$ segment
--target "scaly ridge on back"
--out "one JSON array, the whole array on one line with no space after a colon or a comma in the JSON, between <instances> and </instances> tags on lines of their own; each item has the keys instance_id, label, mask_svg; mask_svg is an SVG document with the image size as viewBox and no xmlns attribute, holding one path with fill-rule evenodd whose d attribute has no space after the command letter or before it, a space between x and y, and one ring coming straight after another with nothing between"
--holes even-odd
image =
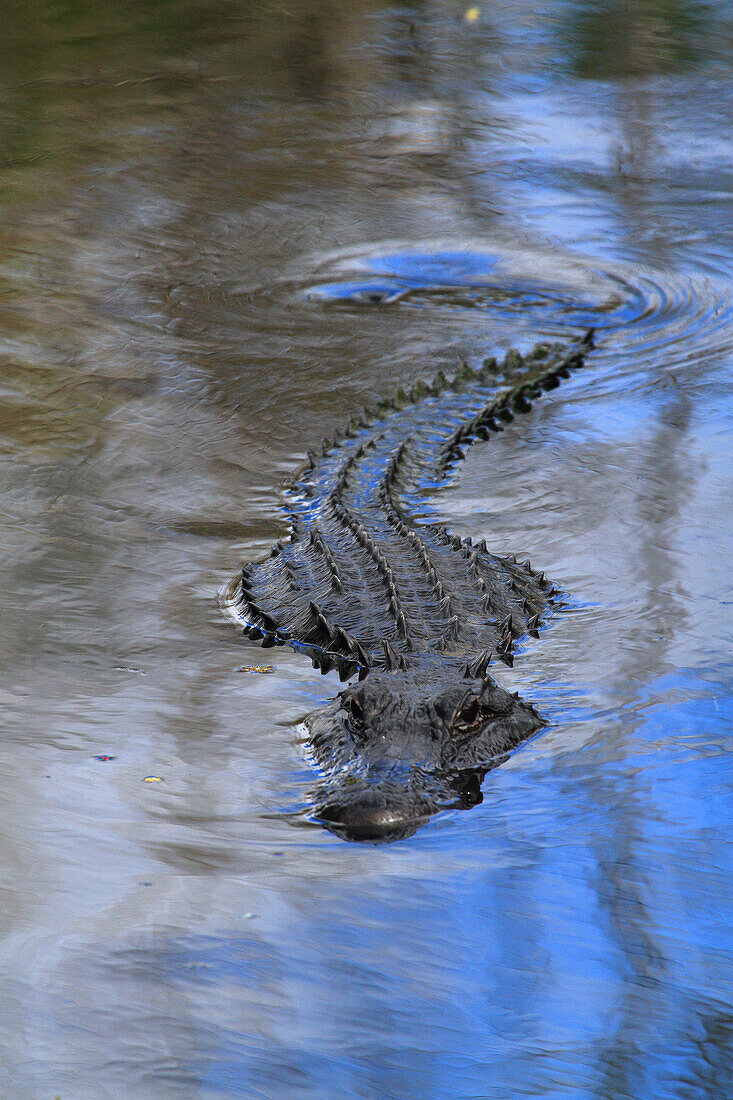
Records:
<instances>
[{"instance_id":1,"label":"scaly ridge on back","mask_svg":"<svg viewBox=\"0 0 733 1100\"><path fill-rule=\"evenodd\" d=\"M350 420L345 429L324 442L319 458L310 453L287 494L293 529L290 543L278 543L267 561L250 567L240 600L242 616L263 645L297 643L339 655L341 643L321 645L307 610L313 596L330 622L350 630L367 658L363 668L386 665L380 642L386 637L413 664L425 652L480 654L489 649L508 664L512 660L515 641L527 633L536 634L551 597L550 585L528 566L489 553L484 540L475 546L434 524L415 525L405 507L405 482L444 478L465 447L498 431L582 362L588 339L570 351L542 344L525 357L508 352L502 372L513 384L500 391L487 384L502 373L493 359L477 372L464 365L450 382L440 373L431 385L417 383L408 396L401 390L396 399L380 403L378 414ZM438 398L447 427L438 428ZM342 663L353 664L353 654L345 649Z\"/></svg>"}]
</instances>

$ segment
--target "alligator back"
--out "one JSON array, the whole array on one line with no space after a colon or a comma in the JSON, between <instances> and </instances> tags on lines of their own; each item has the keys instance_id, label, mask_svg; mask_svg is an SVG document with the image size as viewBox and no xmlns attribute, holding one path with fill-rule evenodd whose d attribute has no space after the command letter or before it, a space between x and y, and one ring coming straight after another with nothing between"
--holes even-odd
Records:
<instances>
[{"instance_id":1,"label":"alligator back","mask_svg":"<svg viewBox=\"0 0 733 1100\"><path fill-rule=\"evenodd\" d=\"M336 669L343 680L358 672L360 680L375 668L387 671L462 659L466 675L482 677L492 658L512 665L514 642L529 633L535 636L556 592L549 581L526 562L493 554L483 541L476 543L450 535L443 525L415 523L408 504L417 490L443 480L471 443L502 431L515 415L530 410L533 401L583 364L585 351L592 346L592 332L575 346L539 344L525 357L511 350L501 365L490 359L478 372L464 366L450 382L440 373L430 386L423 383L353 420L324 444L318 457L311 452L285 493L291 528L290 541L277 543L266 560L247 565L229 590L225 602L250 637L265 646L288 644L307 653L323 673Z\"/></svg>"}]
</instances>

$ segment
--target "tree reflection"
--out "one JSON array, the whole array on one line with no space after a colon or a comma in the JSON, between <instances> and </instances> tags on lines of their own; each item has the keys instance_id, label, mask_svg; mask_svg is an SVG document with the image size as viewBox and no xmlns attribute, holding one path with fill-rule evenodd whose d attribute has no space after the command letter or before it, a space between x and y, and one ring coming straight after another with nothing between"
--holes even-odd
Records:
<instances>
[{"instance_id":1,"label":"tree reflection","mask_svg":"<svg viewBox=\"0 0 733 1100\"><path fill-rule=\"evenodd\" d=\"M705 18L700 4L689 0L583 0L568 27L573 49L574 69L579 76L607 79L681 70L699 59L699 41L705 29Z\"/></svg>"}]
</instances>

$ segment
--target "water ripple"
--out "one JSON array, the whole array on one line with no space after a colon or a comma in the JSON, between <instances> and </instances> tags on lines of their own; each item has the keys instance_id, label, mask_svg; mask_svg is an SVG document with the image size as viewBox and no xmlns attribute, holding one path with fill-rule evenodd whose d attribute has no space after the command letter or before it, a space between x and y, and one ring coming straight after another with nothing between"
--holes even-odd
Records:
<instances>
[{"instance_id":1,"label":"water ripple","mask_svg":"<svg viewBox=\"0 0 733 1100\"><path fill-rule=\"evenodd\" d=\"M408 249L330 258L306 285L297 286L297 297L327 307L348 308L397 307L401 309L485 310L494 320L513 322L521 332L532 330L543 334L570 335L588 326L613 335L613 353L626 352L641 366L675 367L685 362L716 355L729 346L733 335L733 304L727 280L710 273L658 271L638 265L602 263L580 256L534 251L517 252L446 249L423 251Z\"/></svg>"}]
</instances>

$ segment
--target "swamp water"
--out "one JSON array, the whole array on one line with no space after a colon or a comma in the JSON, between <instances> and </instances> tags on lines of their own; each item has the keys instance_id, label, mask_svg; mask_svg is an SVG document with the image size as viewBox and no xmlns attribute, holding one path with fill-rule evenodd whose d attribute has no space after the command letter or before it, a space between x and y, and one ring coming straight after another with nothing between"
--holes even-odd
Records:
<instances>
[{"instance_id":1,"label":"swamp water","mask_svg":"<svg viewBox=\"0 0 733 1100\"><path fill-rule=\"evenodd\" d=\"M340 1098L719 1098L730 1095L733 1066L730 819L733 283L733 24L728 4L659 0L536 3L280 4L148 0L124 6L8 0L0 58L0 469L4 531L0 570L3 645L0 834L0 1095L17 1100L187 1097ZM542 339L569 339L595 324L598 347L582 370L498 440L475 446L448 485L424 499L424 515L541 567L568 593L568 607L499 679L540 709L549 727L485 779L481 806L437 817L407 840L380 846L346 844L308 821L307 806L316 778L304 754L302 718L340 688L286 648L262 652L235 633L218 608L216 590L285 531L279 489L310 447L351 413L421 379Z\"/></svg>"}]
</instances>

